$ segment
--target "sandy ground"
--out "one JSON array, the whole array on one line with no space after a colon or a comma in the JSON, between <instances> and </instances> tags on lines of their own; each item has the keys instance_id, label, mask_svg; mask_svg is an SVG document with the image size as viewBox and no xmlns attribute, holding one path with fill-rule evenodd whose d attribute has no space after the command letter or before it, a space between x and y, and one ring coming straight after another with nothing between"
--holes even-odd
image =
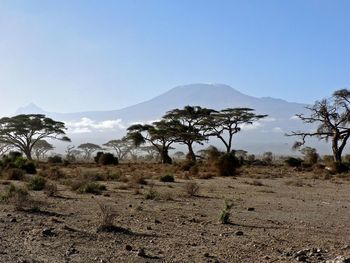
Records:
<instances>
[{"instance_id":1,"label":"sandy ground","mask_svg":"<svg viewBox=\"0 0 350 263\"><path fill-rule=\"evenodd\" d=\"M345 262L350 255L350 181L340 178L328 180L316 179L288 170L280 171L276 168L265 168L244 169L238 178L215 177L210 179L195 179L187 180L176 177L174 183L164 183L155 178L163 169L154 164L154 179L147 179L148 184L143 186L138 192L131 188L127 188L123 182L109 181L100 182L108 188L102 195L80 194L71 191L69 186L59 183L57 197L47 197L43 191L30 191L31 199L43 202L39 211L18 211L10 204L0 204L0 262L161 262ZM97 232L101 220L101 211L98 204L104 204L118 213L114 224L123 229L113 232ZM230 212L230 224L220 224L219 214L224 209L224 200L232 200L233 206ZM195 196L187 196L184 186L190 181L199 184L199 193ZM157 194L156 200L147 200L144 195L152 187ZM8 181L2 180L1 190L7 187ZM142 170L142 166L138 166L134 171ZM146 168L153 173L152 165ZM24 182L13 182L18 185Z\"/></svg>"}]
</instances>

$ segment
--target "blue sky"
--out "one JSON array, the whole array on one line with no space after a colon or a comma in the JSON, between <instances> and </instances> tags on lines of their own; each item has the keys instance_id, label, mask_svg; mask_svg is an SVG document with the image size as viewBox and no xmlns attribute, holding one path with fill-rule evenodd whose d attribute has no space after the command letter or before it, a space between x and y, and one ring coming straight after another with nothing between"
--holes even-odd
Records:
<instances>
[{"instance_id":1,"label":"blue sky","mask_svg":"<svg viewBox=\"0 0 350 263\"><path fill-rule=\"evenodd\" d=\"M1 92L0 115L11 114L18 107L33 102L50 111L64 112L92 110L116 109L149 99L178 85L193 83L222 83L227 84L247 94L259 97L268 96L299 102L311 102L329 95L336 89L350 86L350 32L349 1L295 0L258 1L210 0L54 0L0 0L0 88Z\"/></svg>"}]
</instances>

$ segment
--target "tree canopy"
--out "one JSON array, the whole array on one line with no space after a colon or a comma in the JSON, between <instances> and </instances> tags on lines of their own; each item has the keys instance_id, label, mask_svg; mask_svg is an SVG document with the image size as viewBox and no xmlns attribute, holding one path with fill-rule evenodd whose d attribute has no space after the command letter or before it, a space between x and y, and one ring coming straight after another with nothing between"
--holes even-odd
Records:
<instances>
[{"instance_id":1,"label":"tree canopy","mask_svg":"<svg viewBox=\"0 0 350 263\"><path fill-rule=\"evenodd\" d=\"M170 123L174 126L171 128L177 131L175 135L176 142L184 144L188 147L188 158L195 162L196 160L196 156L193 149L193 144L196 143L202 144L203 141L207 138L203 132L203 126L202 121L209 116L215 110L199 107L201 106L186 106L182 109L174 109L167 112L163 117L163 119L173 121Z\"/></svg>"},{"instance_id":2,"label":"tree canopy","mask_svg":"<svg viewBox=\"0 0 350 263\"><path fill-rule=\"evenodd\" d=\"M243 125L250 125L259 120L260 119L267 117L267 115L261 115L253 113L256 110L249 108L229 108L219 111L213 112L202 121L204 125L207 136L215 136L221 140L225 146L227 152L229 153L232 149L232 145L233 135L241 131Z\"/></svg>"},{"instance_id":3,"label":"tree canopy","mask_svg":"<svg viewBox=\"0 0 350 263\"><path fill-rule=\"evenodd\" d=\"M84 159L86 160L90 160L92 156L92 153L98 150L103 150L102 147L96 144L90 143L82 143L84 144L80 144L77 148L83 151L84 153Z\"/></svg>"},{"instance_id":4,"label":"tree canopy","mask_svg":"<svg viewBox=\"0 0 350 263\"><path fill-rule=\"evenodd\" d=\"M37 142L46 138L52 139L56 139L64 141L71 141L65 134L65 124L62 122L56 121L41 114L22 114L12 117L5 117L0 119L0 143L3 143L12 145L16 148L24 153L29 160L32 160L32 150Z\"/></svg>"},{"instance_id":5,"label":"tree canopy","mask_svg":"<svg viewBox=\"0 0 350 263\"><path fill-rule=\"evenodd\" d=\"M172 121L162 120L161 121L153 122L152 125L146 124L136 124L131 126L127 129L128 131L127 138L133 141L135 146L139 146L143 144L148 143L152 145L156 148L160 155L162 163L172 163L172 160L168 154L169 148L176 140L176 132L177 132L174 128Z\"/></svg>"}]
</instances>

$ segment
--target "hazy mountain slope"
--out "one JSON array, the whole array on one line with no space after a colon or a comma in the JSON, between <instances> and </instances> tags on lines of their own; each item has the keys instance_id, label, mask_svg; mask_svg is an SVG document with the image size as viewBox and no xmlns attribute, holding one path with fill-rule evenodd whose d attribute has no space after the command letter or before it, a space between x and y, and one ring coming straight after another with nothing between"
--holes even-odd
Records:
<instances>
[{"instance_id":1,"label":"hazy mountain slope","mask_svg":"<svg viewBox=\"0 0 350 263\"><path fill-rule=\"evenodd\" d=\"M209 108L220 109L231 107L249 107L255 109L258 114L268 114L269 117L253 126L247 127L239 134L235 135L235 147L240 148L244 148L254 152L261 152L269 150L280 153L284 153L289 152L294 138L289 138L285 137L285 133L295 130L305 129L301 122L292 118L295 114L305 112L305 104L295 103L288 102L280 99L268 98L258 98L246 95L226 85L220 84L192 84L190 85L178 86L150 100L128 107L119 110L105 111L96 111L72 113L48 113L33 104L28 107L19 109L16 113L32 113L34 109L40 113L44 113L56 119L68 122L70 127L71 136L76 143L89 140L101 143L112 138L122 137L125 133L125 128L135 121L149 121L159 119L169 110L176 108L181 108L187 105L198 105ZM80 121L82 118L88 118L89 120Z\"/></svg>"}]
</instances>

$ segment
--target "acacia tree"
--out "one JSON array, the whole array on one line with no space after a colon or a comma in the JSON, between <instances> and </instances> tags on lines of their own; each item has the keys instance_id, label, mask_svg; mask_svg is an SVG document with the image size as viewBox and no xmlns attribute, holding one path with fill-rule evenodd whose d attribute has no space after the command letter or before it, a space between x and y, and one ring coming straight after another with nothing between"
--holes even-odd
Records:
<instances>
[{"instance_id":1,"label":"acacia tree","mask_svg":"<svg viewBox=\"0 0 350 263\"><path fill-rule=\"evenodd\" d=\"M35 156L37 160L44 159L46 153L49 151L54 149L53 145L49 143L45 140L39 140L33 147L33 149Z\"/></svg>"},{"instance_id":2,"label":"acacia tree","mask_svg":"<svg viewBox=\"0 0 350 263\"><path fill-rule=\"evenodd\" d=\"M132 141L124 137L124 138L121 139L111 140L104 144L103 145L107 147L112 148L115 150L117 158L120 160L126 159L125 158L134 146Z\"/></svg>"},{"instance_id":3,"label":"acacia tree","mask_svg":"<svg viewBox=\"0 0 350 263\"><path fill-rule=\"evenodd\" d=\"M196 156L193 149L193 144L196 143L203 144L203 141L206 140L206 136L203 133L203 120L209 116L215 110L204 108L199 107L201 106L186 106L182 109L174 109L165 113L167 114L162 117L166 120L171 120L173 125L172 129L177 129L176 138L177 143L185 144L188 148L188 157L191 161L196 162Z\"/></svg>"},{"instance_id":4,"label":"acacia tree","mask_svg":"<svg viewBox=\"0 0 350 263\"><path fill-rule=\"evenodd\" d=\"M221 140L225 146L227 153L231 152L232 148L232 144L233 136L241 130L243 125L250 125L259 120L268 116L269 115L259 115L254 113L255 110L250 108L229 108L218 111L213 112L202 121L207 136L215 136Z\"/></svg>"},{"instance_id":5,"label":"acacia tree","mask_svg":"<svg viewBox=\"0 0 350 263\"><path fill-rule=\"evenodd\" d=\"M46 138L52 139L56 139L64 141L71 141L65 134L65 124L62 122L56 121L41 114L22 114L12 117L5 117L0 119L0 142L11 145L24 153L29 160L32 160L32 150L37 142Z\"/></svg>"},{"instance_id":6,"label":"acacia tree","mask_svg":"<svg viewBox=\"0 0 350 263\"><path fill-rule=\"evenodd\" d=\"M77 148L82 150L84 153L84 159L86 160L90 160L93 152L97 151L98 150L103 150L102 147L96 144L90 143L82 143L84 144L80 144Z\"/></svg>"},{"instance_id":7,"label":"acacia tree","mask_svg":"<svg viewBox=\"0 0 350 263\"><path fill-rule=\"evenodd\" d=\"M314 105L306 107L310 112L310 115L300 114L296 114L297 117L305 123L310 124L318 124L317 128L313 131L310 132L294 131L286 136L298 136L301 140L294 143L294 148L298 148L305 144L307 137L315 137L320 140L331 141L333 156L334 161L340 164L342 161L342 154L350 135L350 89L342 89L334 92L331 97L315 102Z\"/></svg>"},{"instance_id":8,"label":"acacia tree","mask_svg":"<svg viewBox=\"0 0 350 263\"><path fill-rule=\"evenodd\" d=\"M171 121L162 120L157 122L153 122L152 125L146 124L145 125L141 124L136 124L131 126L127 129L128 131L127 138L133 141L135 146L139 146L148 142L150 144L156 148L160 155L162 163L172 164L172 160L168 154L169 148L176 140L175 136L176 132L172 127Z\"/></svg>"},{"instance_id":9,"label":"acacia tree","mask_svg":"<svg viewBox=\"0 0 350 263\"><path fill-rule=\"evenodd\" d=\"M0 141L0 156L2 156L8 152L13 146L9 144L5 143L1 143Z\"/></svg>"}]
</instances>

